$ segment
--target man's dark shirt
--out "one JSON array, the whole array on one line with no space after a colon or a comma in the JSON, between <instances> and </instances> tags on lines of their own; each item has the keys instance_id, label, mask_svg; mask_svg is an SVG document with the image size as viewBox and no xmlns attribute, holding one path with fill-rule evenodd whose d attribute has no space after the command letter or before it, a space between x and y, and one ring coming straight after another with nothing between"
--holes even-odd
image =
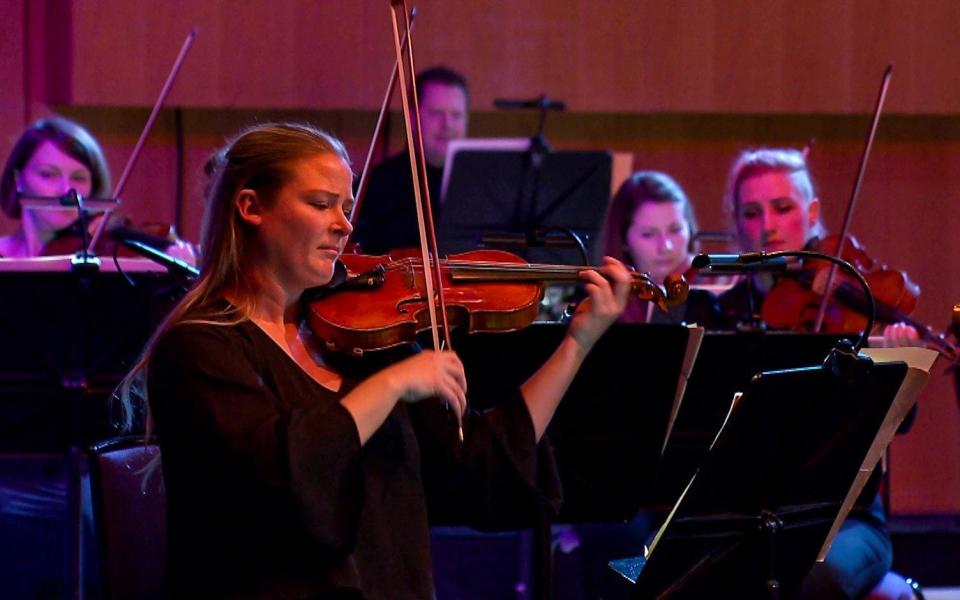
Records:
<instances>
[{"instance_id":1,"label":"man's dark shirt","mask_svg":"<svg viewBox=\"0 0 960 600\"><path fill-rule=\"evenodd\" d=\"M360 244L361 251L366 254L384 254L393 249L419 247L419 234L408 152L405 151L388 159L376 167L371 173L366 195L360 208L361 212L353 239ZM439 206L443 169L427 165L427 172L434 222L439 220Z\"/></svg>"}]
</instances>

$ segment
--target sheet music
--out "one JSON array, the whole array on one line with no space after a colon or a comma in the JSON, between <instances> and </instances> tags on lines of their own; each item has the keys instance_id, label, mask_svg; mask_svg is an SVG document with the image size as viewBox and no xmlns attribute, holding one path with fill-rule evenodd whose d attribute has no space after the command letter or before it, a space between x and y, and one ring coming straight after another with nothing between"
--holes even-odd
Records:
<instances>
[{"instance_id":1,"label":"sheet music","mask_svg":"<svg viewBox=\"0 0 960 600\"><path fill-rule=\"evenodd\" d=\"M686 389L688 381L693 369L705 332L705 328L695 325L688 325L688 338L677 386L660 454L663 457L672 432L673 427L681 405L682 399Z\"/></svg>"},{"instance_id":2,"label":"sheet music","mask_svg":"<svg viewBox=\"0 0 960 600\"><path fill-rule=\"evenodd\" d=\"M530 147L530 138L463 138L449 141L442 175L441 192L439 202L442 207L446 197L456 153L464 151L484 150L507 151L527 151Z\"/></svg>"},{"instance_id":3,"label":"sheet music","mask_svg":"<svg viewBox=\"0 0 960 600\"><path fill-rule=\"evenodd\" d=\"M915 403L918 395L929 377L929 371L939 355L933 350L915 347L904 348L876 348L863 351L878 363L902 361L908 365L907 373L870 447L854 481L847 494L823 546L819 552L817 560L822 562L836 534L858 498L900 425ZM694 474L661 526L649 548L649 553L654 551L696 479L698 474ZM733 396L727 416L717 435L717 439L725 428L738 403L741 393Z\"/></svg>"}]
</instances>

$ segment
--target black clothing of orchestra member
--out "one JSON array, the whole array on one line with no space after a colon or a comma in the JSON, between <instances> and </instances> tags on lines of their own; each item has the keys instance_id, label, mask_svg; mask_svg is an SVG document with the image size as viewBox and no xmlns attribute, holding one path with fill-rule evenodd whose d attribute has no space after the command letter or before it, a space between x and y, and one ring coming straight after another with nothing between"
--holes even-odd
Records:
<instances>
[{"instance_id":1,"label":"black clothing of orchestra member","mask_svg":"<svg viewBox=\"0 0 960 600\"><path fill-rule=\"evenodd\" d=\"M159 337L148 373L149 398L162 450L168 512L168 592L169 597L426 599L434 596L427 519L468 516L476 526L517 526L538 502L558 503L559 483L547 444L536 444L533 425L522 398L516 392L491 411L466 415L467 445L456 444L456 426L436 422L444 416L438 402L399 403L373 437L361 448L355 421L338 400L357 384L348 378L337 393L318 384L252 321L226 325L196 322L196 313Z\"/></svg>"},{"instance_id":2,"label":"black clothing of orchestra member","mask_svg":"<svg viewBox=\"0 0 960 600\"><path fill-rule=\"evenodd\" d=\"M718 329L734 330L743 325L748 325L759 319L765 295L760 286L745 276L732 287L721 294L717 300L717 306L718 312L716 325Z\"/></svg>"},{"instance_id":3,"label":"black clothing of orchestra member","mask_svg":"<svg viewBox=\"0 0 960 600\"><path fill-rule=\"evenodd\" d=\"M892 545L880 496L863 494L842 525L824 561L816 564L804 580L796 598L805 600L841 598L860 598L867 594L885 575L891 568L893 556ZM747 280L743 280L719 297L718 303L722 314L723 328L732 329L740 322L749 322L752 315L760 312L765 295L758 285L751 286Z\"/></svg>"},{"instance_id":4,"label":"black clothing of orchestra member","mask_svg":"<svg viewBox=\"0 0 960 600\"><path fill-rule=\"evenodd\" d=\"M716 295L706 290L693 288L689 290L686 301L678 305L670 307L666 312L648 302L631 298L625 310L620 319L622 323L685 324L695 324L709 329L714 328L720 319L720 315Z\"/></svg>"},{"instance_id":5,"label":"black clothing of orchestra member","mask_svg":"<svg viewBox=\"0 0 960 600\"><path fill-rule=\"evenodd\" d=\"M391 250L404 248L419 247L420 241L408 152L405 151L386 160L371 171L368 185L353 240L359 242L362 253L374 255L385 254ZM443 171L443 167L435 167L428 164L426 170L434 222L439 222L440 199Z\"/></svg>"}]
</instances>

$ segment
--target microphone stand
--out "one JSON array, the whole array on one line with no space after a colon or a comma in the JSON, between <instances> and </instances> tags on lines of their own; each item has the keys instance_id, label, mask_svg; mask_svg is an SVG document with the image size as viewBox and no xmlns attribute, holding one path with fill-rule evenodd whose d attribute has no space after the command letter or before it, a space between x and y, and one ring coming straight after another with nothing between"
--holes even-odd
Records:
<instances>
[{"instance_id":1,"label":"microphone stand","mask_svg":"<svg viewBox=\"0 0 960 600\"><path fill-rule=\"evenodd\" d=\"M169 274L177 276L181 280L186 283L190 282L199 277L200 273L199 269L182 260L177 258L143 242L135 239L122 237L114 237L115 241L137 254L154 262L166 268Z\"/></svg>"},{"instance_id":2,"label":"microphone stand","mask_svg":"<svg viewBox=\"0 0 960 600\"><path fill-rule=\"evenodd\" d=\"M539 112L537 133L531 140L531 144L530 149L532 161L535 167L539 169L545 155L549 153L550 148L544 134L547 115L549 110L562 110L563 104L555 105L550 102L545 94L541 94L537 106Z\"/></svg>"},{"instance_id":3,"label":"microphone stand","mask_svg":"<svg viewBox=\"0 0 960 600\"><path fill-rule=\"evenodd\" d=\"M552 100L544 93L534 100L515 100L499 99L495 101L495 107L502 109L538 109L538 124L536 134L530 138L530 144L527 153L528 160L525 164L517 201L515 205L517 212L514 217L514 223L522 223L529 231L530 215L519 215L524 206L535 207L540 191L541 168L546 157L551 150L550 146L545 137L545 126L548 113L554 110L565 110L565 103L558 101ZM524 194L525 182L529 180L532 187L529 194ZM529 205L523 201L529 197ZM535 233L530 231L530 236Z\"/></svg>"},{"instance_id":4,"label":"microphone stand","mask_svg":"<svg viewBox=\"0 0 960 600\"><path fill-rule=\"evenodd\" d=\"M711 254L700 254L695 257L692 264L693 268L715 273L737 273L751 276L760 272L775 272L784 271L793 266L785 259L790 258L809 258L825 260L846 271L857 280L863 290L869 307L866 326L856 342L846 339L840 340L824 361L824 367L830 370L839 377L851 378L856 369L867 368L873 363L869 357L862 356L858 353L868 339L876 318L876 302L869 285L861 273L848 262L837 257L817 252L802 250L801 251L753 252L736 255Z\"/></svg>"},{"instance_id":5,"label":"microphone stand","mask_svg":"<svg viewBox=\"0 0 960 600\"><path fill-rule=\"evenodd\" d=\"M71 360L63 377L62 384L67 392L69 423L69 439L65 463L68 540L67 564L70 584L69 597L76 599L82 598L84 594L82 568L83 541L82 500L82 457L84 404L88 401L89 381L90 374L86 353L89 343L89 328L84 319L96 301L94 291L94 276L100 272L100 259L92 253L88 232L89 216L82 196L72 187L60 200L61 205L77 207L81 248L71 259L71 271L76 274L80 304L78 312L80 323L74 343L71 348ZM108 217L104 212L104 224Z\"/></svg>"},{"instance_id":6,"label":"microphone stand","mask_svg":"<svg viewBox=\"0 0 960 600\"><path fill-rule=\"evenodd\" d=\"M81 272L90 273L99 271L101 265L100 260L91 250L88 228L89 224L89 215L82 195L71 187L61 199L61 204L68 206L75 206L78 214L78 224L81 246L79 251L71 258L71 267L74 272ZM105 223L107 218L106 212L103 217Z\"/></svg>"}]
</instances>

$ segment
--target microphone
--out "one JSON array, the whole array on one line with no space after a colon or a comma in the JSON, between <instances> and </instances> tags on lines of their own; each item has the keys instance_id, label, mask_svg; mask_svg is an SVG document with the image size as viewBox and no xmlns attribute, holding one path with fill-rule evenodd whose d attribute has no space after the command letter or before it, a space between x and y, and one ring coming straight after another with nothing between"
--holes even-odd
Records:
<instances>
[{"instance_id":1,"label":"microphone","mask_svg":"<svg viewBox=\"0 0 960 600\"><path fill-rule=\"evenodd\" d=\"M564 101L551 100L544 94L538 98L526 100L522 99L494 99L494 107L504 110L525 109L556 110L563 112L566 108Z\"/></svg>"},{"instance_id":2,"label":"microphone","mask_svg":"<svg viewBox=\"0 0 960 600\"><path fill-rule=\"evenodd\" d=\"M125 238L117 238L116 241L137 254L165 267L172 274L177 275L187 280L191 280L199 277L200 273L199 269L182 260L176 258L168 254L137 240Z\"/></svg>"},{"instance_id":3,"label":"microphone","mask_svg":"<svg viewBox=\"0 0 960 600\"><path fill-rule=\"evenodd\" d=\"M746 274L760 272L778 272L787 270L790 266L785 256L772 255L762 252L750 252L739 254L698 254L692 261L692 267L711 273Z\"/></svg>"}]
</instances>

